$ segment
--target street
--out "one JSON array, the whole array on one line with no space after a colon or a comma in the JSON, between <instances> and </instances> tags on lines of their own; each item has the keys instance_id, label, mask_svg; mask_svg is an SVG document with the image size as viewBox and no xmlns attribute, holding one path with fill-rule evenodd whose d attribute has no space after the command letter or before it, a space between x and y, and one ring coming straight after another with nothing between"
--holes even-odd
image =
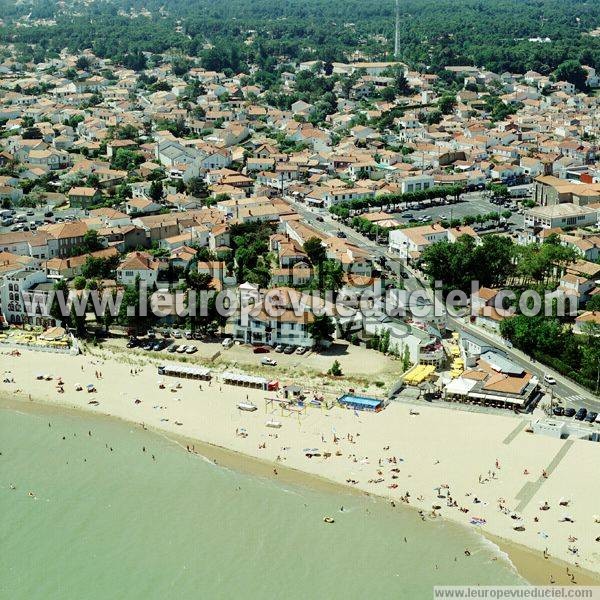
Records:
<instances>
[{"instance_id":1,"label":"street","mask_svg":"<svg viewBox=\"0 0 600 600\"><path fill-rule=\"evenodd\" d=\"M538 377L542 382L545 373L552 376L558 381L556 385L548 386L554 398L560 398L564 407L583 408L600 412L600 398L546 366L533 362L527 355L513 348L509 348L504 341L478 327L448 315L448 328L457 331L465 331L487 342L498 351L504 354L517 364ZM401 259L388 254L387 248L363 236L347 226L331 218L330 214L322 210L316 212L297 202L290 202L307 223L316 229L334 236L337 231L344 231L348 241L359 247L370 251L374 258L385 258L389 270L399 277L401 272L409 273L408 279L402 279L405 289L411 292L421 289L429 291L425 284L406 268ZM485 207L487 200L482 199L474 204L486 213L491 211ZM448 205L425 210L434 211L448 211ZM471 205L470 201L457 205L452 205L453 209L464 204L467 209ZM474 214L470 208L465 214ZM316 218L321 216L322 222Z\"/></svg>"}]
</instances>

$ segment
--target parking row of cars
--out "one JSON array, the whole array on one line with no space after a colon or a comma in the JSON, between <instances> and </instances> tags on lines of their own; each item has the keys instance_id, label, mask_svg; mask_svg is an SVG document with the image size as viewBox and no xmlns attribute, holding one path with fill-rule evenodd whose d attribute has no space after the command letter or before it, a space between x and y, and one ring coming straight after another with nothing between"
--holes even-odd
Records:
<instances>
[{"instance_id":1,"label":"parking row of cars","mask_svg":"<svg viewBox=\"0 0 600 600\"><path fill-rule=\"evenodd\" d=\"M556 416L564 416L570 418L574 418L575 420L582 421L590 423L596 423L600 424L600 417L597 412L593 411L589 411L585 408L581 407L578 411L573 408L565 408L558 406L553 408L553 414Z\"/></svg>"},{"instance_id":2,"label":"parking row of cars","mask_svg":"<svg viewBox=\"0 0 600 600\"><path fill-rule=\"evenodd\" d=\"M171 340L167 339L158 340L154 337L144 340L133 337L127 342L127 348L139 348L145 351L152 351L157 352L165 350L170 353L189 354L193 354L199 350L195 345L181 345L173 343Z\"/></svg>"},{"instance_id":3,"label":"parking row of cars","mask_svg":"<svg viewBox=\"0 0 600 600\"><path fill-rule=\"evenodd\" d=\"M303 355L307 351L307 347L296 347L292 345L284 345L280 344L275 347L275 352L279 353L290 354L295 353L299 355Z\"/></svg>"}]
</instances>

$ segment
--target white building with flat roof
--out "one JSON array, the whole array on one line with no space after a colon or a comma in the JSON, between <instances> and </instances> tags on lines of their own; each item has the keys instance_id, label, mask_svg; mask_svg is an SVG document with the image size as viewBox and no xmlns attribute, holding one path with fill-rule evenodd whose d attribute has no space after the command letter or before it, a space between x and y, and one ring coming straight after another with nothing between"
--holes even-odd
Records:
<instances>
[{"instance_id":1,"label":"white building with flat roof","mask_svg":"<svg viewBox=\"0 0 600 600\"><path fill-rule=\"evenodd\" d=\"M588 206L582 206L568 203L545 206L537 206L526 211L524 221L525 227L548 229L559 227L563 228L568 227L582 227L598 224L598 209L592 208Z\"/></svg>"}]
</instances>

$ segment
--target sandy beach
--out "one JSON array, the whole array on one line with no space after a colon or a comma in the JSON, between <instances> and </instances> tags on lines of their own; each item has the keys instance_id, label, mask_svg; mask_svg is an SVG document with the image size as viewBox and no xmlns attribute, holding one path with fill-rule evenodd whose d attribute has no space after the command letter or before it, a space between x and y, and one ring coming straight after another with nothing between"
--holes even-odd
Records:
<instances>
[{"instance_id":1,"label":"sandy beach","mask_svg":"<svg viewBox=\"0 0 600 600\"><path fill-rule=\"evenodd\" d=\"M37 401L117 417L178 438L184 450L197 451L223 464L258 470L261 475L276 477L301 477L303 473L318 477L324 485L337 484L355 492L379 495L399 509L405 505L421 511L424 520L443 518L476 528L506 551L522 575L533 583L600 583L600 523L596 523L598 447L594 443L535 436L525 431L528 421L513 415L501 416L458 411L425 405L416 409L394 402L379 414L359 413L350 410L309 408L302 417L282 417L279 409L265 410L265 397L275 398L276 394L224 385L216 377L211 383L159 377L156 364L135 365L135 356L130 362L89 354L80 356L46 355L25 351L16 357L5 352L2 357L2 379L15 379L9 383L0 382L0 393L16 400ZM237 410L237 401L252 401L259 409L252 413ZM281 429L271 429L264 425L269 419L281 422ZM35 379L38 372L53 375L50 381ZM63 380L65 393L57 394L57 377ZM86 384L96 385L96 393L86 393ZM244 456L258 459L251 468ZM82 384L84 391L76 391L76 384ZM161 378L166 389L158 389Z\"/></svg>"}]
</instances>

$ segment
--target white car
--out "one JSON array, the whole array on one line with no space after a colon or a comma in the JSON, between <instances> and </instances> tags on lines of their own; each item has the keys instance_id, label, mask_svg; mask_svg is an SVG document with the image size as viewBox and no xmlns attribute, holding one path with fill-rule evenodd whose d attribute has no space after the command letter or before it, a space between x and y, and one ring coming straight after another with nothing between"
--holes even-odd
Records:
<instances>
[{"instance_id":1,"label":"white car","mask_svg":"<svg viewBox=\"0 0 600 600\"><path fill-rule=\"evenodd\" d=\"M275 352L280 353L282 353L284 349L284 346L280 344L275 347Z\"/></svg>"},{"instance_id":2,"label":"white car","mask_svg":"<svg viewBox=\"0 0 600 600\"><path fill-rule=\"evenodd\" d=\"M181 354L186 353L188 347L186 345L182 345L177 349L177 353Z\"/></svg>"},{"instance_id":3,"label":"white car","mask_svg":"<svg viewBox=\"0 0 600 600\"><path fill-rule=\"evenodd\" d=\"M173 330L171 334L173 338L177 339L181 339L182 335L180 331L178 330Z\"/></svg>"},{"instance_id":4,"label":"white car","mask_svg":"<svg viewBox=\"0 0 600 600\"><path fill-rule=\"evenodd\" d=\"M556 379L551 376L547 375L544 375L544 381L545 383L550 385L554 385L557 383Z\"/></svg>"},{"instance_id":5,"label":"white car","mask_svg":"<svg viewBox=\"0 0 600 600\"><path fill-rule=\"evenodd\" d=\"M278 362L273 359L266 357L261 360L261 365L276 366Z\"/></svg>"},{"instance_id":6,"label":"white car","mask_svg":"<svg viewBox=\"0 0 600 600\"><path fill-rule=\"evenodd\" d=\"M186 350L186 354L190 354L189 355L193 354L198 351L197 347L192 345L189 345Z\"/></svg>"},{"instance_id":7,"label":"white car","mask_svg":"<svg viewBox=\"0 0 600 600\"><path fill-rule=\"evenodd\" d=\"M234 345L232 344L234 343L232 338L225 338L222 342L222 346L225 348L229 348Z\"/></svg>"}]
</instances>

